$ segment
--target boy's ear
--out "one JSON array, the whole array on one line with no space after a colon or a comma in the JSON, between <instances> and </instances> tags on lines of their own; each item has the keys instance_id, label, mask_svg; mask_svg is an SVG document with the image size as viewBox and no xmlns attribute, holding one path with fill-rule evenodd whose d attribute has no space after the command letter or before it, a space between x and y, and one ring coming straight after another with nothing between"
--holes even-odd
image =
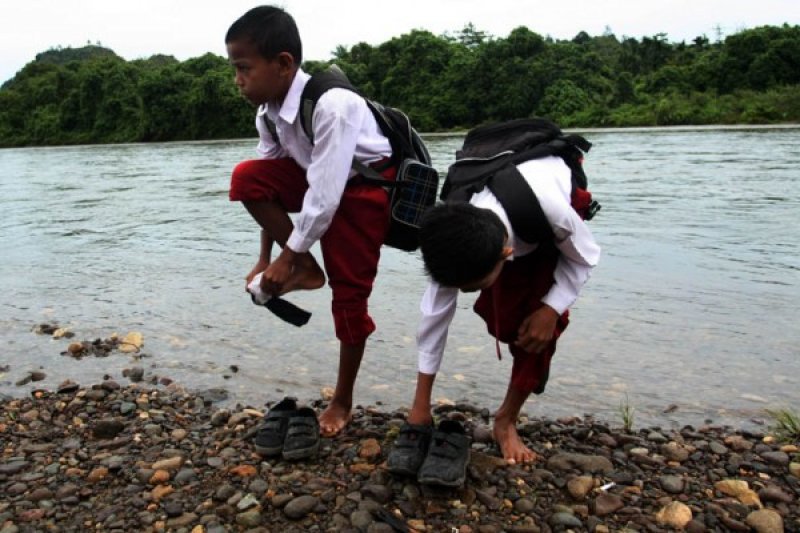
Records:
<instances>
[{"instance_id":1,"label":"boy's ear","mask_svg":"<svg viewBox=\"0 0 800 533\"><path fill-rule=\"evenodd\" d=\"M297 67L293 55L288 52L280 52L276 58L282 71L294 71Z\"/></svg>"}]
</instances>

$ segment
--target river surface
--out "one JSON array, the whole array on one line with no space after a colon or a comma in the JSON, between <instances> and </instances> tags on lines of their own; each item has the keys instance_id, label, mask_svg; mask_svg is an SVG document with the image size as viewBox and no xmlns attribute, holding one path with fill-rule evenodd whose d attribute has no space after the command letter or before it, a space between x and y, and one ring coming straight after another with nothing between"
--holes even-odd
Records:
<instances>
[{"instance_id":1,"label":"river surface","mask_svg":"<svg viewBox=\"0 0 800 533\"><path fill-rule=\"evenodd\" d=\"M229 171L239 160L254 157L254 140L245 141L8 149L0 152L0 395L18 396L71 379L88 386L107 374L123 382L122 369L142 364L147 375L167 376L191 389L226 388L231 402L260 406L287 393L306 400L317 397L321 388L334 385L338 353L329 311L330 289L294 295L291 299L314 314L305 328L288 326L251 302L244 292L244 277L256 260L259 233L241 205L227 201ZM666 427L711 422L744 426L766 420L765 409L800 409L800 224L800 127L600 130L582 132L595 144L586 161L590 187L604 208L590 225L603 250L602 260L573 310L572 323L560 341L546 393L526 403L525 411L534 416L593 415L621 425L621 406L633 407L635 425L654 424ZM418 256L385 247L370 308L379 328L370 341L356 389L356 402L393 408L409 404L416 376L415 330L425 279ZM491 410L500 404L510 372L510 354L499 360L482 323L470 310L475 295L461 297L434 398L465 399ZM106 338L113 333L142 332L145 341L142 360L114 351L110 357L75 359L61 355L71 340L34 334L34 325L54 322L75 332L75 340ZM445 171L462 139L458 135L428 137L436 168ZM14 384L35 368L45 371L45 381L18 386Z\"/></svg>"}]
</instances>

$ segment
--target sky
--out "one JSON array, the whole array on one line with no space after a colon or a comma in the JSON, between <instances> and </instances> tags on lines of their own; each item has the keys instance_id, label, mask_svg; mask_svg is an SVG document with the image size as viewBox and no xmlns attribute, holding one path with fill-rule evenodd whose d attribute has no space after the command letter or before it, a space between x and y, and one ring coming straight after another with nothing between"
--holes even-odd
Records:
<instances>
[{"instance_id":1,"label":"sky","mask_svg":"<svg viewBox=\"0 0 800 533\"><path fill-rule=\"evenodd\" d=\"M360 42L376 45L415 29L425 29L437 35L446 33L455 34L471 22L476 29L497 37L506 37L513 28L524 26L542 35L569 40L581 31L597 36L609 29L618 37L639 38L665 32L670 42L690 41L697 36L706 34L712 41L743 29L765 25L800 24L800 0L566 0L559 2L536 0L398 0L391 2L376 0L283 0L274 2L291 13L297 22L303 43L305 59L327 60L338 45L349 47ZM224 34L233 21L258 2L238 0L0 0L0 83L12 77L40 52L59 46L81 47L89 42L110 48L127 60L146 58L154 54L174 55L180 61L209 52L225 56Z\"/></svg>"}]
</instances>

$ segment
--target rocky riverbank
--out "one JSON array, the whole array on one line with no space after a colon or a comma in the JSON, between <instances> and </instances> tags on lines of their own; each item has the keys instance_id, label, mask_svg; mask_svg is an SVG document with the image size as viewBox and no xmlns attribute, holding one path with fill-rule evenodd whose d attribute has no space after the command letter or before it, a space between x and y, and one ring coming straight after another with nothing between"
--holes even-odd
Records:
<instances>
[{"instance_id":1,"label":"rocky riverbank","mask_svg":"<svg viewBox=\"0 0 800 533\"><path fill-rule=\"evenodd\" d=\"M505 466L491 443L489 411L467 403L437 406L437 415L465 422L474 439L466 486L457 490L431 489L408 479L396 479L386 471L385 460L404 415L402 411L387 412L379 407L357 407L352 424L339 437L324 440L318 459L300 463L262 459L253 452L252 439L264 411L250 407L218 408L209 398L188 393L175 383L164 386L122 385L110 379L86 389L67 382L56 391L36 390L27 398L2 400L0 419L0 533L23 531L154 531L199 532L248 531L457 531L461 532L634 531L755 531L765 533L800 530L800 457L797 443L780 443L766 435L715 427L685 427L679 431L648 428L628 433L591 419L521 420L523 437L542 457L530 466ZM308 403L322 409L323 399Z\"/></svg>"}]
</instances>

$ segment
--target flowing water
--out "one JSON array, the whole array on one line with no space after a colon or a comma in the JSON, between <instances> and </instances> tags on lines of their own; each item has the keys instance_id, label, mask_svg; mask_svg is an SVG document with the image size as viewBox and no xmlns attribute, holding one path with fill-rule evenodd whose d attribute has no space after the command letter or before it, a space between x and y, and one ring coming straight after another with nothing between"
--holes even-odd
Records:
<instances>
[{"instance_id":1,"label":"flowing water","mask_svg":"<svg viewBox=\"0 0 800 533\"><path fill-rule=\"evenodd\" d=\"M167 376L192 389L225 387L231 401L258 406L288 393L308 400L334 382L338 354L329 311L330 289L293 295L291 300L314 313L304 328L289 326L252 304L244 292L244 277L256 260L259 234L243 207L227 200L229 173L237 161L254 156L254 141L245 141L10 149L0 150L0 392L14 397L70 379L91 385L107 374L124 382L121 369L143 364L147 375ZM572 312L572 323L559 344L547 391L526 404L528 414L550 416L593 414L619 424L621 405L633 407L636 424L680 425L711 420L740 426L763 420L765 408L800 408L800 328L797 324L800 296L800 197L795 186L800 166L800 127L603 130L583 132L596 144L585 162L592 190L604 208L590 226L604 250L601 262ZM356 389L356 402L396 407L409 404L416 376L415 329L425 280L418 255L385 248L370 308L379 328L370 341ZM510 355L498 362L493 341L470 309L474 295L462 296L434 397L466 400L493 409L502 400L510 371ZM57 323L75 332L77 341L137 331L145 335L144 358L138 361L123 353L77 360L61 355L70 341L36 334L31 329L38 323ZM462 139L459 135L428 138L436 167L445 171ZM44 382L15 386L30 370L41 368L48 375Z\"/></svg>"}]
</instances>

